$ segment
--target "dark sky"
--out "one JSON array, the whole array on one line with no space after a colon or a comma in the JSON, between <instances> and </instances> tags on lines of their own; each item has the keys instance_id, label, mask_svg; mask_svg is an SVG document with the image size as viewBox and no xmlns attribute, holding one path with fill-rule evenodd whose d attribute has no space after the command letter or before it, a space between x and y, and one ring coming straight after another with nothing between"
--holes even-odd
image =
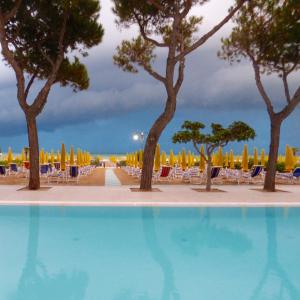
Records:
<instances>
[{"instance_id":1,"label":"dark sky","mask_svg":"<svg viewBox=\"0 0 300 300\"><path fill-rule=\"evenodd\" d=\"M94 153L121 153L131 151L140 146L132 141L132 133L139 130L147 132L163 107L166 96L162 86L142 71L137 74L124 73L113 64L112 57L116 47L122 40L134 36L136 32L135 28L121 31L115 26L110 1L102 1L101 21L105 29L105 37L103 43L90 51L89 57L83 59L88 68L91 86L87 91L75 93L69 88L53 87L44 111L38 120L41 147L49 150L59 148L62 141L69 147L70 145L87 149ZM182 148L171 144L171 135L179 129L182 122L187 119L200 121L206 123L217 122L226 125L235 120L241 120L248 123L257 131L257 137L254 142L249 143L250 148L254 146L267 148L269 143L269 121L262 101L255 86L253 72L248 61L231 66L217 57L221 38L229 33L232 24L228 24L212 39L203 47L188 57L185 78L178 101L178 108L175 117L161 138L160 143L165 150ZM17 152L27 144L26 126L23 114L17 103L15 79L12 71L1 62L0 67L0 147L5 151L10 146ZM193 13L205 16L204 23L200 30L199 34L203 33L225 14L233 0L222 1L212 0L210 4L198 9ZM281 151L287 142L293 146L300 146L299 109L284 124L282 132ZM284 103L281 82L274 77L263 78L268 91L278 107ZM158 53L156 69L163 70L164 55ZM290 79L291 86L295 88L299 80L299 72ZM244 145L235 144L231 146L239 152ZM36 84L33 94L37 92L41 83Z\"/></svg>"}]
</instances>

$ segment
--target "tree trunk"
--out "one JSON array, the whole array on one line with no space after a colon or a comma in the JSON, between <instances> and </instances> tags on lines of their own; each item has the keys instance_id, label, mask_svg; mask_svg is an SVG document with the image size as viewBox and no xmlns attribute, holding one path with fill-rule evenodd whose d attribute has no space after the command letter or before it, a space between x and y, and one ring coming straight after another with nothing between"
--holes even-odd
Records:
<instances>
[{"instance_id":1,"label":"tree trunk","mask_svg":"<svg viewBox=\"0 0 300 300\"><path fill-rule=\"evenodd\" d=\"M211 166L212 168L211 156L212 155L208 154L208 158L206 171L207 175L206 180L206 191L210 192L211 190L211 184L212 180L211 179Z\"/></svg>"},{"instance_id":2,"label":"tree trunk","mask_svg":"<svg viewBox=\"0 0 300 300\"><path fill-rule=\"evenodd\" d=\"M38 190L40 187L39 163L39 151L38 134L37 130L36 117L31 115L26 115L27 126L28 132L29 150L30 172L29 180L29 184L28 188L31 190Z\"/></svg>"},{"instance_id":3,"label":"tree trunk","mask_svg":"<svg viewBox=\"0 0 300 300\"><path fill-rule=\"evenodd\" d=\"M277 163L279 146L280 138L280 132L282 120L275 117L271 117L271 137L269 149L269 155L266 175L264 183L264 190L267 191L271 192L275 192L276 167Z\"/></svg>"},{"instance_id":4,"label":"tree trunk","mask_svg":"<svg viewBox=\"0 0 300 300\"><path fill-rule=\"evenodd\" d=\"M140 189L148 191L152 189L152 179L154 159L156 146L161 134L165 128L172 119L174 115L176 108L176 98L172 99L169 97L167 101L165 109L163 113L157 118L149 132L146 142L144 150L143 164L141 180L140 185Z\"/></svg>"}]
</instances>

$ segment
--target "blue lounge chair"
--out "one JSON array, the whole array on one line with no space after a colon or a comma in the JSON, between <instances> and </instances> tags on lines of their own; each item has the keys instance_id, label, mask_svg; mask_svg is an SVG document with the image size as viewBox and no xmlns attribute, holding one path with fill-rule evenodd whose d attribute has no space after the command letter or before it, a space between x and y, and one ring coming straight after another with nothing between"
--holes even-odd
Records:
<instances>
[{"instance_id":1,"label":"blue lounge chair","mask_svg":"<svg viewBox=\"0 0 300 300\"><path fill-rule=\"evenodd\" d=\"M213 166L211 169L211 179L217 178L219 176L221 168L220 166Z\"/></svg>"},{"instance_id":2,"label":"blue lounge chair","mask_svg":"<svg viewBox=\"0 0 300 300\"><path fill-rule=\"evenodd\" d=\"M277 178L282 179L287 179L291 181L293 184L294 180L296 180L300 178L300 167L296 167L293 171L294 172L286 173L277 173L276 176Z\"/></svg>"},{"instance_id":3,"label":"blue lounge chair","mask_svg":"<svg viewBox=\"0 0 300 300\"><path fill-rule=\"evenodd\" d=\"M1 165L0 168L0 175L2 176L6 176L6 167L3 165Z\"/></svg>"},{"instance_id":4,"label":"blue lounge chair","mask_svg":"<svg viewBox=\"0 0 300 300\"><path fill-rule=\"evenodd\" d=\"M262 170L263 172L264 166L262 165L253 165L249 173L243 173L238 179L238 184L240 183L240 179L243 178L248 179L248 183L252 182L261 175L262 175ZM260 179L263 179L263 177L260 177Z\"/></svg>"},{"instance_id":5,"label":"blue lounge chair","mask_svg":"<svg viewBox=\"0 0 300 300\"><path fill-rule=\"evenodd\" d=\"M79 167L77 166L70 166L69 169L69 177L66 179L69 181L76 181L78 184L79 178Z\"/></svg>"}]
</instances>

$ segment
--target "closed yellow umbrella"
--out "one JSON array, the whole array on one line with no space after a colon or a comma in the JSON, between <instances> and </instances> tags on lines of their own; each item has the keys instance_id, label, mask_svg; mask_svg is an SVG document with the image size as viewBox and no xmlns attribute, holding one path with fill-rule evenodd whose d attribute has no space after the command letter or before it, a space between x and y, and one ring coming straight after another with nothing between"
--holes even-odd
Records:
<instances>
[{"instance_id":1,"label":"closed yellow umbrella","mask_svg":"<svg viewBox=\"0 0 300 300\"><path fill-rule=\"evenodd\" d=\"M66 170L66 154L65 147L64 143L62 143L61 152L61 160L60 158L61 165L61 170L64 171Z\"/></svg>"},{"instance_id":2,"label":"closed yellow umbrella","mask_svg":"<svg viewBox=\"0 0 300 300\"><path fill-rule=\"evenodd\" d=\"M44 164L45 162L45 155L44 150L43 148L40 152L40 164Z\"/></svg>"},{"instance_id":3,"label":"closed yellow umbrella","mask_svg":"<svg viewBox=\"0 0 300 300\"><path fill-rule=\"evenodd\" d=\"M216 153L213 153L212 156L212 164L213 166L217 166L218 165L218 161Z\"/></svg>"},{"instance_id":4,"label":"closed yellow umbrella","mask_svg":"<svg viewBox=\"0 0 300 300\"><path fill-rule=\"evenodd\" d=\"M161 163L162 165L166 165L167 163L167 156L165 151L162 151L161 158Z\"/></svg>"},{"instance_id":5,"label":"closed yellow umbrella","mask_svg":"<svg viewBox=\"0 0 300 300\"><path fill-rule=\"evenodd\" d=\"M265 166L265 150L263 149L261 150L260 159L260 164L264 166Z\"/></svg>"},{"instance_id":6,"label":"closed yellow umbrella","mask_svg":"<svg viewBox=\"0 0 300 300\"><path fill-rule=\"evenodd\" d=\"M7 159L7 163L10 164L13 162L13 153L11 147L8 148Z\"/></svg>"},{"instance_id":7,"label":"closed yellow umbrella","mask_svg":"<svg viewBox=\"0 0 300 300\"><path fill-rule=\"evenodd\" d=\"M74 150L73 146L71 146L70 151L70 161L69 162L71 166L75 164L74 154Z\"/></svg>"},{"instance_id":8,"label":"closed yellow umbrella","mask_svg":"<svg viewBox=\"0 0 300 300\"><path fill-rule=\"evenodd\" d=\"M247 145L244 145L244 147L242 155L242 169L243 171L247 171L249 170L248 165L248 149Z\"/></svg>"},{"instance_id":9,"label":"closed yellow umbrella","mask_svg":"<svg viewBox=\"0 0 300 300\"><path fill-rule=\"evenodd\" d=\"M225 154L225 158L224 162L225 168L228 168L229 166L229 156L227 151Z\"/></svg>"},{"instance_id":10,"label":"closed yellow umbrella","mask_svg":"<svg viewBox=\"0 0 300 300\"><path fill-rule=\"evenodd\" d=\"M193 167L192 166L192 155L190 151L188 151L187 158L188 169L189 168Z\"/></svg>"},{"instance_id":11,"label":"closed yellow umbrella","mask_svg":"<svg viewBox=\"0 0 300 300\"><path fill-rule=\"evenodd\" d=\"M223 153L221 145L218 149L217 160L218 167L219 166L223 166Z\"/></svg>"},{"instance_id":12,"label":"closed yellow umbrella","mask_svg":"<svg viewBox=\"0 0 300 300\"><path fill-rule=\"evenodd\" d=\"M173 150L170 150L169 159L169 165L172 167L174 167L175 163L175 159Z\"/></svg>"},{"instance_id":13,"label":"closed yellow umbrella","mask_svg":"<svg viewBox=\"0 0 300 300\"><path fill-rule=\"evenodd\" d=\"M21 160L22 162L26 161L25 149L23 147L21 154Z\"/></svg>"},{"instance_id":14,"label":"closed yellow umbrella","mask_svg":"<svg viewBox=\"0 0 300 300\"><path fill-rule=\"evenodd\" d=\"M178 152L177 159L177 166L181 166L182 159L181 152Z\"/></svg>"},{"instance_id":15,"label":"closed yellow umbrella","mask_svg":"<svg viewBox=\"0 0 300 300\"><path fill-rule=\"evenodd\" d=\"M181 162L182 171L183 170L185 170L187 165L186 156L186 152L184 148L182 151Z\"/></svg>"},{"instance_id":16,"label":"closed yellow umbrella","mask_svg":"<svg viewBox=\"0 0 300 300\"><path fill-rule=\"evenodd\" d=\"M56 161L59 162L61 161L61 155L59 151L58 150L56 157Z\"/></svg>"},{"instance_id":17,"label":"closed yellow umbrella","mask_svg":"<svg viewBox=\"0 0 300 300\"><path fill-rule=\"evenodd\" d=\"M138 151L136 151L135 154L135 163L134 167L137 168L138 166Z\"/></svg>"},{"instance_id":18,"label":"closed yellow umbrella","mask_svg":"<svg viewBox=\"0 0 300 300\"><path fill-rule=\"evenodd\" d=\"M45 154L45 163L47 163L48 165L49 159L49 154L47 151Z\"/></svg>"},{"instance_id":19,"label":"closed yellow umbrella","mask_svg":"<svg viewBox=\"0 0 300 300\"><path fill-rule=\"evenodd\" d=\"M143 150L140 150L139 153L139 168L142 169L143 165Z\"/></svg>"},{"instance_id":20,"label":"closed yellow umbrella","mask_svg":"<svg viewBox=\"0 0 300 300\"><path fill-rule=\"evenodd\" d=\"M205 157L204 159L205 153L204 147L202 144L200 151L201 154L200 157L199 167L202 172L206 171L205 170Z\"/></svg>"},{"instance_id":21,"label":"closed yellow umbrella","mask_svg":"<svg viewBox=\"0 0 300 300\"><path fill-rule=\"evenodd\" d=\"M160 146L161 145L157 144L155 152L154 170L155 172L156 170L156 172L160 170L160 163L161 165L160 156Z\"/></svg>"},{"instance_id":22,"label":"closed yellow umbrella","mask_svg":"<svg viewBox=\"0 0 300 300\"><path fill-rule=\"evenodd\" d=\"M253 160L253 164L256 165L258 165L258 152L257 148L254 148Z\"/></svg>"},{"instance_id":23,"label":"closed yellow umbrella","mask_svg":"<svg viewBox=\"0 0 300 300\"><path fill-rule=\"evenodd\" d=\"M77 151L77 166L80 167L82 166L82 160L81 149L78 148Z\"/></svg>"},{"instance_id":24,"label":"closed yellow umbrella","mask_svg":"<svg viewBox=\"0 0 300 300\"><path fill-rule=\"evenodd\" d=\"M51 153L51 157L50 159L51 161L51 165L54 166L55 158L54 152L52 149Z\"/></svg>"},{"instance_id":25,"label":"closed yellow umbrella","mask_svg":"<svg viewBox=\"0 0 300 300\"><path fill-rule=\"evenodd\" d=\"M290 145L286 145L285 162L285 167L286 171L292 171L294 169L294 165L295 161L293 151L291 147L288 146Z\"/></svg>"},{"instance_id":26,"label":"closed yellow umbrella","mask_svg":"<svg viewBox=\"0 0 300 300\"><path fill-rule=\"evenodd\" d=\"M232 148L230 151L229 157L230 155L229 159L230 163L230 169L234 169L235 167L234 158L234 154Z\"/></svg>"}]
</instances>

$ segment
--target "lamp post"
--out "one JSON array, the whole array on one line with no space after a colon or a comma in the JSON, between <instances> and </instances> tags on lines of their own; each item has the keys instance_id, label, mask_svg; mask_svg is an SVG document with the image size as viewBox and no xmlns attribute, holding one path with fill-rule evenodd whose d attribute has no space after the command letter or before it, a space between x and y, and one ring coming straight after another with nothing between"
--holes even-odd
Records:
<instances>
[{"instance_id":1,"label":"lamp post","mask_svg":"<svg viewBox=\"0 0 300 300\"><path fill-rule=\"evenodd\" d=\"M140 142L142 146L144 146L145 136L145 132L141 131L136 131L138 132L133 133L132 138L134 141L138 141Z\"/></svg>"}]
</instances>

